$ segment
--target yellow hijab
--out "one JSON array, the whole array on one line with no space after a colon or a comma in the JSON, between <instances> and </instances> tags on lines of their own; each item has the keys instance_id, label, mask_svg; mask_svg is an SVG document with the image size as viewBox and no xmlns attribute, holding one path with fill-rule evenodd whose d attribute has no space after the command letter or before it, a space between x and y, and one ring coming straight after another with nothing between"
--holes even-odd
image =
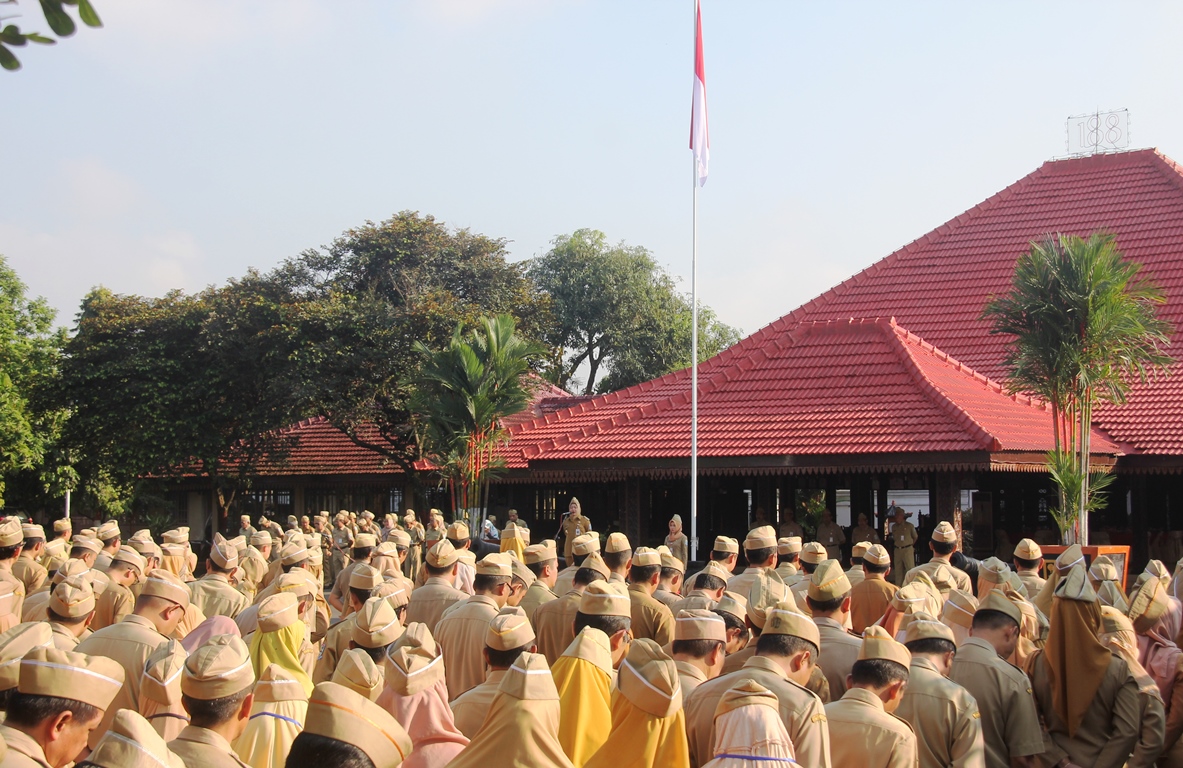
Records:
<instances>
[{"instance_id":1,"label":"yellow hijab","mask_svg":"<svg viewBox=\"0 0 1183 768\"><path fill-rule=\"evenodd\" d=\"M234 750L241 760L252 768L283 768L295 737L302 731L307 712L308 702L303 686L286 670L273 663L266 668L257 683L249 721L244 731L233 743Z\"/></svg>"},{"instance_id":2,"label":"yellow hijab","mask_svg":"<svg viewBox=\"0 0 1183 768\"><path fill-rule=\"evenodd\" d=\"M314 686L300 659L300 652L306 633L305 623L298 619L282 628L272 631L264 631L260 629L254 633L249 648L256 676L258 677L273 663L301 684L306 698L311 695Z\"/></svg>"},{"instance_id":3,"label":"yellow hijab","mask_svg":"<svg viewBox=\"0 0 1183 768\"><path fill-rule=\"evenodd\" d=\"M611 685L613 675L610 642L604 631L586 626L552 667L552 674L560 698L561 714L558 736L563 749L576 768L581 768L608 738L612 726Z\"/></svg>"}]
</instances>

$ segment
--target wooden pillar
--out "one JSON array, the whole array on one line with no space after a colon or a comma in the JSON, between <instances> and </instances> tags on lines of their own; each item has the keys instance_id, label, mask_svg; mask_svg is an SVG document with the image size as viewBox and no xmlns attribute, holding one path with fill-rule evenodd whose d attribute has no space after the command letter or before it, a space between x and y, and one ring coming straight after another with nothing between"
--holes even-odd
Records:
<instances>
[{"instance_id":1,"label":"wooden pillar","mask_svg":"<svg viewBox=\"0 0 1183 768\"><path fill-rule=\"evenodd\" d=\"M621 526L625 534L631 542L641 542L642 525L641 520L644 506L648 506L642 498L647 488L648 482L642 478L630 477L622 482Z\"/></svg>"}]
</instances>

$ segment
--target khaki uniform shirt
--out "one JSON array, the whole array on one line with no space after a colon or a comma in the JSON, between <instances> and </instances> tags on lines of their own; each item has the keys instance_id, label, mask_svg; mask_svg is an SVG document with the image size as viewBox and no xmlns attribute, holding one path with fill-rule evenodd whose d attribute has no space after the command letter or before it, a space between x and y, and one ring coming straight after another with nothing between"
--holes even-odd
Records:
<instances>
[{"instance_id":1,"label":"khaki uniform shirt","mask_svg":"<svg viewBox=\"0 0 1183 768\"><path fill-rule=\"evenodd\" d=\"M490 670L484 682L468 691L452 702L451 707L456 727L471 740L480 729L505 675L508 670Z\"/></svg>"},{"instance_id":2,"label":"khaki uniform shirt","mask_svg":"<svg viewBox=\"0 0 1183 768\"><path fill-rule=\"evenodd\" d=\"M819 631L821 645L817 664L823 671L828 681L831 699L838 700L847 689L846 680L858 658L862 643L862 638L847 631L840 623L828 618L814 618Z\"/></svg>"},{"instance_id":3,"label":"khaki uniform shirt","mask_svg":"<svg viewBox=\"0 0 1183 768\"><path fill-rule=\"evenodd\" d=\"M788 561L779 561L775 570L788 587L798 583L801 579L800 571L796 564Z\"/></svg>"},{"instance_id":4,"label":"khaki uniform shirt","mask_svg":"<svg viewBox=\"0 0 1183 768\"><path fill-rule=\"evenodd\" d=\"M671 613L673 613L673 606L681 601L681 596L660 588L653 593L652 597L659 602L671 609Z\"/></svg>"},{"instance_id":5,"label":"khaki uniform shirt","mask_svg":"<svg viewBox=\"0 0 1183 768\"><path fill-rule=\"evenodd\" d=\"M535 611L543 604L558 599L554 591L539 579L530 585L518 606L525 612L528 619L532 622Z\"/></svg>"},{"instance_id":6,"label":"khaki uniform shirt","mask_svg":"<svg viewBox=\"0 0 1183 768\"><path fill-rule=\"evenodd\" d=\"M779 537L791 537L795 536L804 538L804 532L801 526L794 520L789 520L781 523L779 531Z\"/></svg>"},{"instance_id":7,"label":"khaki uniform shirt","mask_svg":"<svg viewBox=\"0 0 1183 768\"><path fill-rule=\"evenodd\" d=\"M442 648L449 700L454 700L462 694L484 682L486 675L483 654L489 624L500 610L494 598L479 594L471 597L447 611L437 624L434 637Z\"/></svg>"},{"instance_id":8,"label":"khaki uniform shirt","mask_svg":"<svg viewBox=\"0 0 1183 768\"><path fill-rule=\"evenodd\" d=\"M59 650L74 652L80 641L68 627L56 622L50 622L50 627L52 631L52 639L54 647Z\"/></svg>"},{"instance_id":9,"label":"khaki uniform shirt","mask_svg":"<svg viewBox=\"0 0 1183 768\"><path fill-rule=\"evenodd\" d=\"M660 646L664 646L673 641L673 617L669 608L645 592L640 585L632 584L627 588L631 603L631 623L632 633L635 638L647 638L653 640Z\"/></svg>"},{"instance_id":10,"label":"khaki uniform shirt","mask_svg":"<svg viewBox=\"0 0 1183 768\"><path fill-rule=\"evenodd\" d=\"M932 577L938 566L943 565L951 571L956 583L956 588L968 594L975 594L974 586L968 574L950 564L949 560L934 556L930 561L908 571L905 577L905 582L909 581L915 572L922 571Z\"/></svg>"},{"instance_id":11,"label":"khaki uniform shirt","mask_svg":"<svg viewBox=\"0 0 1183 768\"><path fill-rule=\"evenodd\" d=\"M757 638L752 638L748 644L742 649L725 657L724 664L720 675L727 675L742 668L750 658L754 657L757 643Z\"/></svg>"},{"instance_id":12,"label":"khaki uniform shirt","mask_svg":"<svg viewBox=\"0 0 1183 768\"><path fill-rule=\"evenodd\" d=\"M846 542L846 537L840 526L833 522L819 525L817 532L816 541L822 544L826 549L828 558L837 560L840 559L840 546Z\"/></svg>"},{"instance_id":13,"label":"khaki uniform shirt","mask_svg":"<svg viewBox=\"0 0 1183 768\"><path fill-rule=\"evenodd\" d=\"M691 663L678 660L674 660L677 670L683 697L683 701L696 690L699 685L707 681L707 675L700 669Z\"/></svg>"},{"instance_id":14,"label":"khaki uniform shirt","mask_svg":"<svg viewBox=\"0 0 1183 768\"><path fill-rule=\"evenodd\" d=\"M349 582L352 572L361 564L370 564L360 561L352 561L339 572L330 592L330 598L335 597L339 599L343 604L343 608L341 612L341 616L348 616L352 611L348 597L349 591Z\"/></svg>"},{"instance_id":15,"label":"khaki uniform shirt","mask_svg":"<svg viewBox=\"0 0 1183 768\"><path fill-rule=\"evenodd\" d=\"M93 568L100 571L106 572L113 561L113 553L103 550L97 554Z\"/></svg>"},{"instance_id":16,"label":"khaki uniform shirt","mask_svg":"<svg viewBox=\"0 0 1183 768\"><path fill-rule=\"evenodd\" d=\"M851 619L853 631L860 633L880 619L885 612L898 588L881 576L866 577L860 584L853 586L851 594Z\"/></svg>"},{"instance_id":17,"label":"khaki uniform shirt","mask_svg":"<svg viewBox=\"0 0 1183 768\"><path fill-rule=\"evenodd\" d=\"M23 616L23 605L26 593L24 582L15 576L9 571L0 568L0 581L8 582L12 584L14 589L13 596L14 600L12 614L19 616Z\"/></svg>"},{"instance_id":18,"label":"khaki uniform shirt","mask_svg":"<svg viewBox=\"0 0 1183 768\"><path fill-rule=\"evenodd\" d=\"M168 638L158 632L148 619L132 614L119 623L97 631L78 644L74 651L85 654L105 656L114 660L123 667L125 674L124 684L107 709L100 726L91 732L90 745L92 749L110 725L117 710L123 707L139 711L139 692L140 682L146 661L158 648L168 642Z\"/></svg>"},{"instance_id":19,"label":"khaki uniform shirt","mask_svg":"<svg viewBox=\"0 0 1183 768\"><path fill-rule=\"evenodd\" d=\"M779 715L787 730L794 747L796 759L799 765L814 768L827 768L831 767L830 740L825 710L822 702L815 694L787 678L780 666L770 659L753 655L739 671L701 683L684 702L687 735L692 766L702 766L713 758L715 711L719 701L727 691L745 679L751 679L768 689L777 697ZM834 768L848 768L842 764L833 762Z\"/></svg>"},{"instance_id":20,"label":"khaki uniform shirt","mask_svg":"<svg viewBox=\"0 0 1183 768\"><path fill-rule=\"evenodd\" d=\"M94 615L90 627L97 630L120 623L122 619L131 613L134 607L135 600L134 596L128 588L112 581L97 601Z\"/></svg>"},{"instance_id":21,"label":"khaki uniform shirt","mask_svg":"<svg viewBox=\"0 0 1183 768\"><path fill-rule=\"evenodd\" d=\"M0 733L8 747L6 756L0 764L0 768L52 768L45 758L44 752L40 744L30 736L21 731L4 725L0 725Z\"/></svg>"},{"instance_id":22,"label":"khaki uniform shirt","mask_svg":"<svg viewBox=\"0 0 1183 768\"><path fill-rule=\"evenodd\" d=\"M1138 687L1125 661L1114 654L1099 688L1074 735L1069 737L1067 726L1052 706L1052 690L1045 656L1041 653L1033 659L1031 681L1037 706L1051 741L1045 757L1053 764L1068 756L1074 764L1099 768L1121 768L1137 744L1141 729L1139 718L1141 711Z\"/></svg>"},{"instance_id":23,"label":"khaki uniform shirt","mask_svg":"<svg viewBox=\"0 0 1183 768\"><path fill-rule=\"evenodd\" d=\"M182 760L186 766L197 766L217 768L249 768L238 757L229 742L213 731L188 724L180 733L177 738L168 743L168 748Z\"/></svg>"},{"instance_id":24,"label":"khaki uniform shirt","mask_svg":"<svg viewBox=\"0 0 1183 768\"><path fill-rule=\"evenodd\" d=\"M411 594L406 614L406 624L413 622L422 622L434 634L437 625L445 610L454 604L469 597L454 587L441 577L429 577L423 586L416 588Z\"/></svg>"},{"instance_id":25,"label":"khaki uniform shirt","mask_svg":"<svg viewBox=\"0 0 1183 768\"><path fill-rule=\"evenodd\" d=\"M1037 571L1016 571L1017 575L1025 587L1029 598L1033 600L1039 593L1045 584L1046 580L1039 575Z\"/></svg>"},{"instance_id":26,"label":"khaki uniform shirt","mask_svg":"<svg viewBox=\"0 0 1183 768\"><path fill-rule=\"evenodd\" d=\"M679 612L685 610L713 610L717 604L715 600L711 599L707 594L696 589L680 599L670 606L671 613L676 617Z\"/></svg>"},{"instance_id":27,"label":"khaki uniform shirt","mask_svg":"<svg viewBox=\"0 0 1183 768\"><path fill-rule=\"evenodd\" d=\"M928 658L913 656L908 683L901 703L895 714L910 724L916 736L920 768L985 768L985 748L977 702L963 687L945 678Z\"/></svg>"},{"instance_id":28,"label":"khaki uniform shirt","mask_svg":"<svg viewBox=\"0 0 1183 768\"><path fill-rule=\"evenodd\" d=\"M577 566L569 566L561 570L558 574L555 585L552 591L559 596L567 594L573 587L575 574L579 570Z\"/></svg>"},{"instance_id":29,"label":"khaki uniform shirt","mask_svg":"<svg viewBox=\"0 0 1183 768\"><path fill-rule=\"evenodd\" d=\"M1131 756L1126 764L1126 768L1150 768L1155 765L1156 759L1163 766L1178 766L1178 754L1170 755L1163 755L1165 740L1165 725L1166 715L1163 702L1156 685L1151 681L1147 681L1151 684L1140 689L1139 694L1140 712L1139 716L1140 728L1140 737Z\"/></svg>"},{"instance_id":30,"label":"khaki uniform shirt","mask_svg":"<svg viewBox=\"0 0 1183 768\"><path fill-rule=\"evenodd\" d=\"M880 543L880 538L878 533L874 527L868 526L855 526L852 531L851 540L856 543L865 541L874 544Z\"/></svg>"},{"instance_id":31,"label":"khaki uniform shirt","mask_svg":"<svg viewBox=\"0 0 1183 768\"><path fill-rule=\"evenodd\" d=\"M191 584L191 602L201 609L206 616L225 616L233 619L248 606L247 598L230 584L227 576L219 573L210 573Z\"/></svg>"},{"instance_id":32,"label":"khaki uniform shirt","mask_svg":"<svg viewBox=\"0 0 1183 768\"><path fill-rule=\"evenodd\" d=\"M322 645L321 655L315 666L312 678L314 684L331 680L336 667L345 651L349 650L355 624L356 614L333 625L327 632Z\"/></svg>"},{"instance_id":33,"label":"khaki uniform shirt","mask_svg":"<svg viewBox=\"0 0 1183 768\"><path fill-rule=\"evenodd\" d=\"M860 583L865 580L865 572L861 565L852 565L845 573L852 587Z\"/></svg>"},{"instance_id":34,"label":"khaki uniform shirt","mask_svg":"<svg viewBox=\"0 0 1183 768\"><path fill-rule=\"evenodd\" d=\"M748 567L741 573L737 575L733 575L728 581L726 589L741 595L746 599L760 572L768 569L760 567Z\"/></svg>"},{"instance_id":35,"label":"khaki uniform shirt","mask_svg":"<svg viewBox=\"0 0 1183 768\"><path fill-rule=\"evenodd\" d=\"M565 517L562 524L562 531L564 538L564 558L567 563L572 563L572 552L575 538L593 530L591 521L580 513Z\"/></svg>"},{"instance_id":36,"label":"khaki uniform shirt","mask_svg":"<svg viewBox=\"0 0 1183 768\"><path fill-rule=\"evenodd\" d=\"M573 623L584 591L580 588L571 590L562 597L544 604L536 610L532 621L539 653L543 654L552 667L574 639Z\"/></svg>"},{"instance_id":37,"label":"khaki uniform shirt","mask_svg":"<svg viewBox=\"0 0 1183 768\"><path fill-rule=\"evenodd\" d=\"M39 589L46 581L49 572L44 566L31 557L26 557L22 554L13 564L12 572L15 577L21 580L25 587L25 594L31 594Z\"/></svg>"},{"instance_id":38,"label":"khaki uniform shirt","mask_svg":"<svg viewBox=\"0 0 1183 768\"><path fill-rule=\"evenodd\" d=\"M899 523L892 523L891 530L892 541L895 548L902 548L914 546L918 540L918 534L914 525L906 521Z\"/></svg>"},{"instance_id":39,"label":"khaki uniform shirt","mask_svg":"<svg viewBox=\"0 0 1183 768\"><path fill-rule=\"evenodd\" d=\"M825 710L828 723L835 766L877 768L914 768L918 765L916 737L907 722L886 712L879 697L868 689L852 688L839 700L826 705Z\"/></svg>"},{"instance_id":40,"label":"khaki uniform shirt","mask_svg":"<svg viewBox=\"0 0 1183 768\"><path fill-rule=\"evenodd\" d=\"M1000 658L992 645L980 638L970 637L959 648L951 668L950 679L965 688L978 704L986 753L986 765L990 768L1009 768L1012 758L1042 754L1044 750L1043 736L1029 678L1022 671Z\"/></svg>"}]
</instances>

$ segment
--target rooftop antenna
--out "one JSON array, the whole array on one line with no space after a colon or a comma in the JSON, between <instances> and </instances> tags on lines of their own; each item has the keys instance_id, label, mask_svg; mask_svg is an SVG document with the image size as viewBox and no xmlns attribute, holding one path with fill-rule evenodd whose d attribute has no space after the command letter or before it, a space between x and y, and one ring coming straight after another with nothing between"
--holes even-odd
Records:
<instances>
[{"instance_id":1,"label":"rooftop antenna","mask_svg":"<svg viewBox=\"0 0 1183 768\"><path fill-rule=\"evenodd\" d=\"M1094 112L1070 116L1066 119L1066 150L1069 156L1079 157L1123 151L1130 146L1130 121L1128 109L1121 109L1102 111L1098 108Z\"/></svg>"}]
</instances>

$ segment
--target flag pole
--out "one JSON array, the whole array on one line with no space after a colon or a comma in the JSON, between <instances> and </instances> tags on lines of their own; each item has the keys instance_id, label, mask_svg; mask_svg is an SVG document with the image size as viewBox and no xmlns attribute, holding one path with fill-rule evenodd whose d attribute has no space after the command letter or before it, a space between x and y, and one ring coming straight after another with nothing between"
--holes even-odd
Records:
<instances>
[{"instance_id":1,"label":"flag pole","mask_svg":"<svg viewBox=\"0 0 1183 768\"><path fill-rule=\"evenodd\" d=\"M696 560L698 547L697 513L698 429L698 321L697 290L697 206L699 182L698 157L692 152L692 187L693 191L692 218L692 268L691 277L692 323L691 351L692 355L691 376L691 462L690 516L691 528L690 536L691 550L690 554L691 560ZM697 57L699 25L698 18L698 0L694 0L694 33L695 57Z\"/></svg>"}]
</instances>

